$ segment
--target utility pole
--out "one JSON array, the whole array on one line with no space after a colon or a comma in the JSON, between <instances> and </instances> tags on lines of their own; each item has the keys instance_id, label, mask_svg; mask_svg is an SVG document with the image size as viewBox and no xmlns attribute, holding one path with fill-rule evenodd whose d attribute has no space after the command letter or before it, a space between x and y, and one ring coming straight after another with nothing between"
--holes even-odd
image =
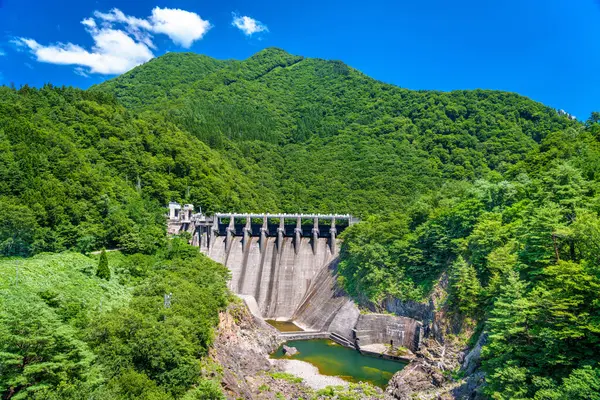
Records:
<instances>
[{"instance_id":1,"label":"utility pole","mask_svg":"<svg viewBox=\"0 0 600 400\"><path fill-rule=\"evenodd\" d=\"M170 294L164 294L164 308L169 308L171 307L171 303L172 293L168 293Z\"/></svg>"}]
</instances>

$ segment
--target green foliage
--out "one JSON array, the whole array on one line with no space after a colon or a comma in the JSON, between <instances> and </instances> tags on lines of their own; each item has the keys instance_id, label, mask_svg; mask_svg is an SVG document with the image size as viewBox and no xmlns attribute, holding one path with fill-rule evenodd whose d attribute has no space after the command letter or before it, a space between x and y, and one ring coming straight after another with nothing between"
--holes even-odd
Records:
<instances>
[{"instance_id":1,"label":"green foliage","mask_svg":"<svg viewBox=\"0 0 600 400\"><path fill-rule=\"evenodd\" d=\"M378 82L340 62L303 58L269 48L244 61L221 61L193 54L167 54L87 91L47 85L40 89L0 87L0 256L34 256L16 265L13 259L0 260L1 302L0 328L2 396L44 398L223 398L219 386L201 377L201 361L212 341L212 331L227 300L227 270L201 257L180 238L166 242L163 207L170 199L192 203L206 211L269 211L350 213L364 220L344 231L338 279L348 293L363 303L381 308L387 299L423 300L446 272L450 276L447 306L486 325L490 339L483 352L488 394L494 398L568 399L595 398L599 385L600 237L600 118L596 113L584 124L569 120L554 110L515 94L483 90L449 92L413 91ZM76 254L35 254L71 250L87 253L100 248L120 248L127 256L108 254L115 280L96 277L96 261ZM48 340L39 357L20 364L28 342L37 349ZM321 395L352 399L360 394L328 389ZM9 325L28 318L19 332ZM165 295L172 293L170 308L165 306Z\"/></svg>"},{"instance_id":2,"label":"green foliage","mask_svg":"<svg viewBox=\"0 0 600 400\"><path fill-rule=\"evenodd\" d=\"M123 371L118 375L109 380L105 387L100 390L101 396L122 400L135 400L139 399L148 400L168 400L172 398L152 380L148 378L145 374L136 371L132 369L128 369Z\"/></svg>"},{"instance_id":3,"label":"green foliage","mask_svg":"<svg viewBox=\"0 0 600 400\"><path fill-rule=\"evenodd\" d=\"M262 191L241 172L236 160L231 161L182 131L156 113L147 113L143 117L132 113L116 103L112 97L102 93L48 85L40 89L24 87L18 91L0 86L0 231L0 254L26 256L44 251L57 252L70 249L86 252L101 248L119 248L128 253L154 253L165 244L163 206L171 200L187 201L208 210L256 210L259 203L270 208L277 208L269 196L258 196Z\"/></svg>"},{"instance_id":4,"label":"green foliage","mask_svg":"<svg viewBox=\"0 0 600 400\"><path fill-rule=\"evenodd\" d=\"M182 400L225 400L226 397L223 392L219 383L213 380L203 380L194 388L189 390L182 398Z\"/></svg>"},{"instance_id":5,"label":"green foliage","mask_svg":"<svg viewBox=\"0 0 600 400\"><path fill-rule=\"evenodd\" d=\"M76 398L75 393L82 393L80 398L84 398L89 389L87 382L94 383L99 377L98 367L94 364L95 353L83 339L81 331L90 321L96 318L101 309L107 310L129 300L129 296L126 289L112 282L105 282L95 276L96 262L82 255L65 253L57 255L40 255L27 259L0 259L0 395L14 394L12 398Z\"/></svg>"},{"instance_id":6,"label":"green foliage","mask_svg":"<svg viewBox=\"0 0 600 400\"><path fill-rule=\"evenodd\" d=\"M14 399L26 398L49 386L54 386L66 381L76 381L84 378L88 373L93 356L86 345L76 338L75 332L70 326L63 324L56 312L42 303L33 293L17 292L2 296L2 305L0 313L0 369L1 373L0 392Z\"/></svg>"},{"instance_id":7,"label":"green foliage","mask_svg":"<svg viewBox=\"0 0 600 400\"><path fill-rule=\"evenodd\" d=\"M281 379L287 381L291 383L300 383L304 380L291 374L283 372L273 372L269 375L276 379Z\"/></svg>"},{"instance_id":8,"label":"green foliage","mask_svg":"<svg viewBox=\"0 0 600 400\"><path fill-rule=\"evenodd\" d=\"M100 278L105 280L109 280L111 276L110 269L108 264L108 260L105 249L103 249L100 254L98 266L96 273L96 275Z\"/></svg>"},{"instance_id":9,"label":"green foliage","mask_svg":"<svg viewBox=\"0 0 600 400\"><path fill-rule=\"evenodd\" d=\"M327 386L326 388L318 390L316 393L315 399L328 399L351 400L358 400L366 397L377 398L383 398L382 394L378 393L376 389L372 385L365 383L350 383L348 387L340 386Z\"/></svg>"},{"instance_id":10,"label":"green foliage","mask_svg":"<svg viewBox=\"0 0 600 400\"><path fill-rule=\"evenodd\" d=\"M182 243L178 243L181 254L164 248L155 256L139 255L110 258L116 262L121 259L116 278L108 281L96 275L97 261L79 254L40 255L27 259L0 259L0 395L13 398L72 399L100 398L165 400L182 397L193 399L224 399L219 384L202 379L202 361L213 339L213 328L218 324L218 312L224 309L230 298L225 284L229 274L226 268L207 259L189 246L187 250ZM139 259L145 263L135 280L119 276L120 271L127 272ZM171 305L165 305L165 294L171 294ZM128 288L117 282L133 283ZM106 254L99 259L108 259Z\"/></svg>"},{"instance_id":11,"label":"green foliage","mask_svg":"<svg viewBox=\"0 0 600 400\"><path fill-rule=\"evenodd\" d=\"M218 323L218 312L224 308L228 300L226 281L228 274L226 268L198 255L197 250L195 257L166 259L158 262L154 273L137 285L132 300L127 307L113 310L100 320L92 321L88 334L88 340L111 375L120 373L123 368L132 369L144 374L170 393L180 396L190 387L197 383L201 372L200 356L205 355L212 340L212 327ZM171 295L171 305L165 304L165 295Z\"/></svg>"},{"instance_id":12,"label":"green foliage","mask_svg":"<svg viewBox=\"0 0 600 400\"><path fill-rule=\"evenodd\" d=\"M478 310L482 289L474 267L470 265L460 256L453 265L450 270L449 295L448 301L450 305L464 315L471 316Z\"/></svg>"},{"instance_id":13,"label":"green foliage","mask_svg":"<svg viewBox=\"0 0 600 400\"><path fill-rule=\"evenodd\" d=\"M514 94L488 91L414 92L375 81L340 62L297 57L278 49L267 49L244 61L221 61L189 53L164 55L87 91L47 85L38 90L26 86L18 90L0 87L0 216L5 223L0 230L0 254L24 255L69 249L86 252L102 248L121 248L124 252L152 254L164 246L164 205L171 200L190 202L208 211L234 211L347 212L360 216L398 211L398 204L408 206L447 180L472 180L486 177L491 171L504 172L527 156L543 140L553 143L552 133L578 126L551 109ZM424 254L426 260L415 273L420 281L430 279L429 254ZM559 186L580 178L561 167L556 173L565 175ZM587 152L586 175L600 172L592 167L593 153Z\"/></svg>"},{"instance_id":14,"label":"green foliage","mask_svg":"<svg viewBox=\"0 0 600 400\"><path fill-rule=\"evenodd\" d=\"M36 230L38 229L38 225L34 217L25 206L17 204L15 201L9 198L4 198L0 196L0 221L3 221L0 225L0 255L9 256L17 255L20 256L29 256L34 245Z\"/></svg>"},{"instance_id":15,"label":"green foliage","mask_svg":"<svg viewBox=\"0 0 600 400\"><path fill-rule=\"evenodd\" d=\"M273 199L273 206L292 212L347 212L362 216L378 213L396 211L399 204L405 205L449 179L455 180L483 178L491 171L505 171L535 149L538 143L553 132L578 125L549 108L514 94L490 91L461 91L446 93L427 91L414 92L376 81L338 61L301 58L271 47L243 61L219 61L192 54L172 54L158 58L119 77L92 88L93 93L112 93L126 106L147 115L158 113L221 153L262 189L261 195Z\"/></svg>"}]
</instances>

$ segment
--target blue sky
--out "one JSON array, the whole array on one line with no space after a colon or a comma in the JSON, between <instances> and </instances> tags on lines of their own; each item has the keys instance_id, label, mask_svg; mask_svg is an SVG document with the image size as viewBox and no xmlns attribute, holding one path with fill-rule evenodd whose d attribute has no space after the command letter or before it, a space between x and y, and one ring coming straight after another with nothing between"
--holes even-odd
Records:
<instances>
[{"instance_id":1,"label":"blue sky","mask_svg":"<svg viewBox=\"0 0 600 400\"><path fill-rule=\"evenodd\" d=\"M245 58L265 47L276 46L299 55L341 60L375 78L411 89L432 89L445 90L483 88L514 91L586 119L591 111L600 109L600 0L518 0L488 1L461 0L329 1L323 0L283 1L115 0L54 0L0 0L0 83L40 85L49 82L86 88L149 58L171 51L191 51L219 58ZM239 27L233 24L236 16Z\"/></svg>"}]
</instances>

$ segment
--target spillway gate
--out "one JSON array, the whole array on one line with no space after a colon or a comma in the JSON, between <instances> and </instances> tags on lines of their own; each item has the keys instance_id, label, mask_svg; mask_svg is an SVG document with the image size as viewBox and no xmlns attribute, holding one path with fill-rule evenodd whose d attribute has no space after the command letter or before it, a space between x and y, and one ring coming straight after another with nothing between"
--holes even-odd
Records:
<instances>
[{"instance_id":1,"label":"spillway gate","mask_svg":"<svg viewBox=\"0 0 600 400\"><path fill-rule=\"evenodd\" d=\"M358 221L350 215L335 214L268 214L215 213L212 217L204 217L196 218L194 222L195 226L193 241L203 252L208 253L217 240L224 237L227 252L236 238L242 237L242 244L249 243L252 237L258 237L260 251L264 252L269 237L276 238L276 245L279 249L283 244L285 238L293 238L294 252L298 254L303 237L311 238L311 245L313 253L317 252L319 239L326 239L332 254L336 254L336 238L345 228Z\"/></svg>"}]
</instances>

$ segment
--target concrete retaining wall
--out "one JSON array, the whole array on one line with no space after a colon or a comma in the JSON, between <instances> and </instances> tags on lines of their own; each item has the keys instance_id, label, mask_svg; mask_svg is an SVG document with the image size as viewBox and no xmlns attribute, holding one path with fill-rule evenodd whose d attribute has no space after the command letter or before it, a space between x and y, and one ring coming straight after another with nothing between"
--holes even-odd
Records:
<instances>
[{"instance_id":1,"label":"concrete retaining wall","mask_svg":"<svg viewBox=\"0 0 600 400\"><path fill-rule=\"evenodd\" d=\"M330 339L330 332L294 332L292 333L280 333L277 337L281 340L287 341L296 340L301 340L324 339Z\"/></svg>"},{"instance_id":2,"label":"concrete retaining wall","mask_svg":"<svg viewBox=\"0 0 600 400\"><path fill-rule=\"evenodd\" d=\"M363 346L378 343L389 344L393 341L394 346L403 346L413 351L419 348L422 327L422 323L416 320L410 318L381 314L361 314L356 325L355 333L359 346Z\"/></svg>"}]
</instances>

